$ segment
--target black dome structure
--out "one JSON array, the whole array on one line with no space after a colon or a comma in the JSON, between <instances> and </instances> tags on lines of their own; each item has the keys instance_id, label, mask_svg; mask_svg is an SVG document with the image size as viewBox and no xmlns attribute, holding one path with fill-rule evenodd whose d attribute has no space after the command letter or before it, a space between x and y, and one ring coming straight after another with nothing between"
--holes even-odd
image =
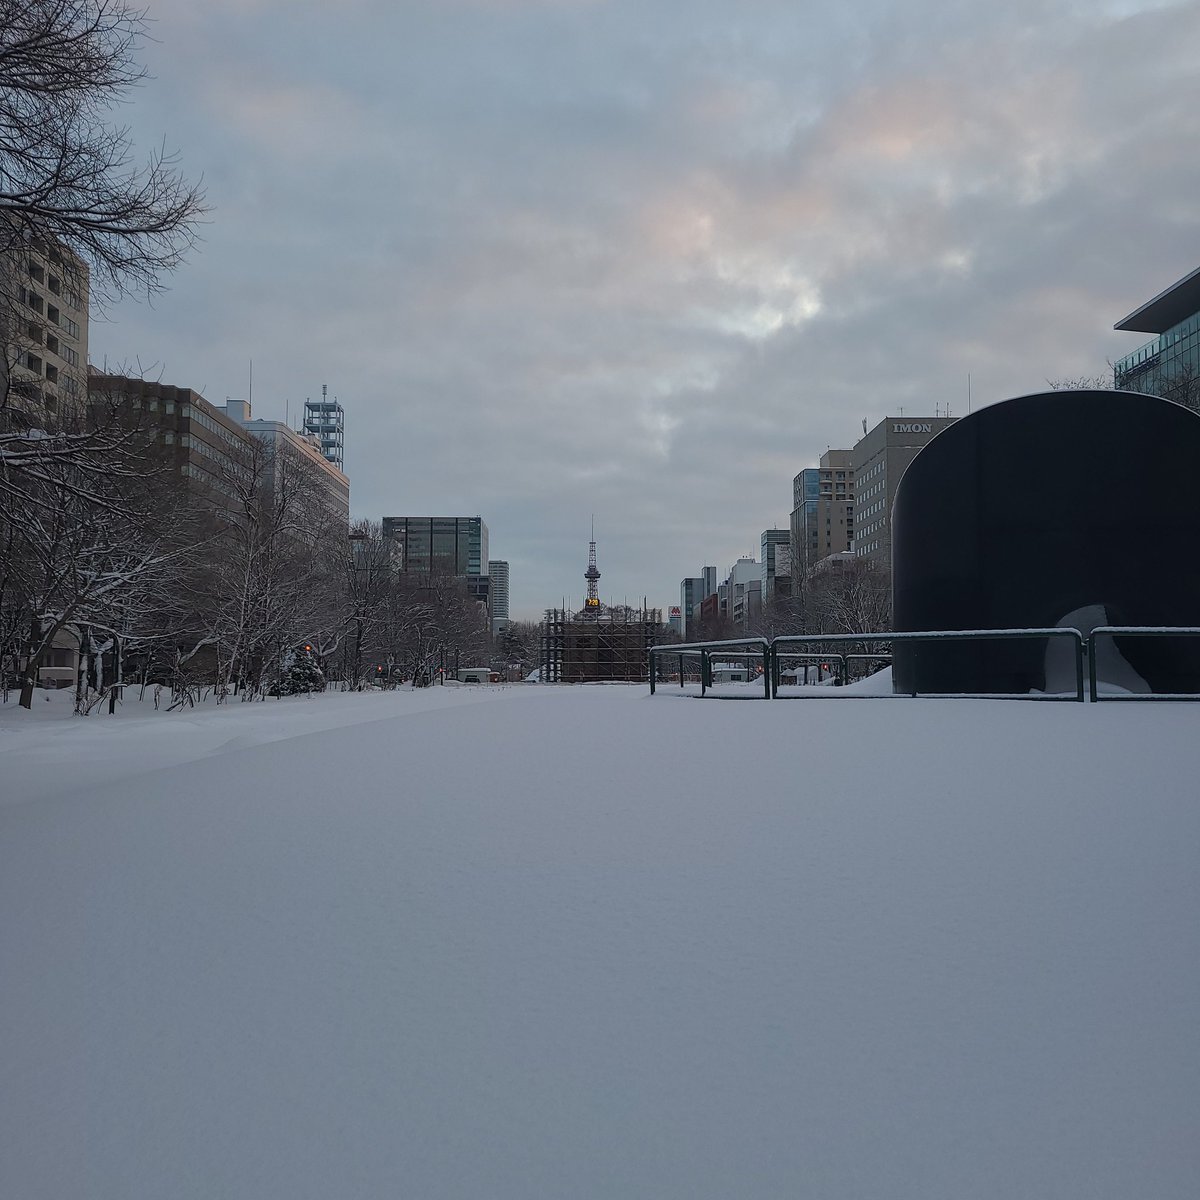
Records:
<instances>
[{"instance_id":1,"label":"black dome structure","mask_svg":"<svg viewBox=\"0 0 1200 1200\"><path fill-rule=\"evenodd\" d=\"M1020 397L979 410L944 430L913 460L898 486L892 517L894 627L898 631L1033 628L1108 625L1200 626L1200 416L1179 405L1142 393L1072 389ZM1043 639L928 644L894 643L895 691L1023 693L1046 690L1047 641ZM1200 639L1116 638L1116 648L1134 674L1154 692L1200 692Z\"/></svg>"}]
</instances>

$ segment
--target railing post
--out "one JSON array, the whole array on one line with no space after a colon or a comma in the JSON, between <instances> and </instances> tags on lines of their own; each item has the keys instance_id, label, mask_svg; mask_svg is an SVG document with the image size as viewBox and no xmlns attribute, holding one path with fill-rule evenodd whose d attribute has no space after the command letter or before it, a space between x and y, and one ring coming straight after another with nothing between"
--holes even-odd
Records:
<instances>
[{"instance_id":1,"label":"railing post","mask_svg":"<svg viewBox=\"0 0 1200 1200\"><path fill-rule=\"evenodd\" d=\"M772 677L773 673L772 650L770 643L765 643L762 650L763 658L763 669L765 689L765 698L769 700L772 699Z\"/></svg>"},{"instance_id":2,"label":"railing post","mask_svg":"<svg viewBox=\"0 0 1200 1200\"><path fill-rule=\"evenodd\" d=\"M1098 684L1096 660L1096 635L1093 631L1088 638L1088 652L1089 695L1091 703L1098 703Z\"/></svg>"},{"instance_id":3,"label":"railing post","mask_svg":"<svg viewBox=\"0 0 1200 1200\"><path fill-rule=\"evenodd\" d=\"M700 672L701 694L702 697L706 695L709 673L708 650L701 650L701 668Z\"/></svg>"},{"instance_id":4,"label":"railing post","mask_svg":"<svg viewBox=\"0 0 1200 1200\"><path fill-rule=\"evenodd\" d=\"M649 662L649 674L650 694L655 695L656 674L655 651L652 647L648 654Z\"/></svg>"},{"instance_id":5,"label":"railing post","mask_svg":"<svg viewBox=\"0 0 1200 1200\"><path fill-rule=\"evenodd\" d=\"M1084 703L1085 699L1083 666L1084 650L1084 640L1081 633L1077 633L1074 639L1075 645L1077 702ZM1089 654L1089 660L1093 657Z\"/></svg>"},{"instance_id":6,"label":"railing post","mask_svg":"<svg viewBox=\"0 0 1200 1200\"><path fill-rule=\"evenodd\" d=\"M681 650L678 655L678 671L681 691L684 688L684 654Z\"/></svg>"}]
</instances>

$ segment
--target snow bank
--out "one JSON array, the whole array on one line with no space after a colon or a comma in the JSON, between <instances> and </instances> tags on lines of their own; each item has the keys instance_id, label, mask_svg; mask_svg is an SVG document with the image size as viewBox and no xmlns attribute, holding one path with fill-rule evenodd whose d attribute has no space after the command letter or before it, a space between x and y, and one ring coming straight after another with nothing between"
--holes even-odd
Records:
<instances>
[{"instance_id":1,"label":"snow bank","mask_svg":"<svg viewBox=\"0 0 1200 1200\"><path fill-rule=\"evenodd\" d=\"M636 689L511 688L447 691L456 702L418 712L383 694L335 705L245 705L239 732L259 744L218 743L240 723L203 715L192 732L208 752L152 770L160 722L66 722L54 744L58 771L99 757L111 781L44 800L26 777L27 803L0 808L0 1172L5 1196L130 1198L535 1197L1005 1199L1192 1200L1200 1185L1200 1046L1194 1032L1200 965L1196 708L960 702L669 704Z\"/></svg>"}]
</instances>

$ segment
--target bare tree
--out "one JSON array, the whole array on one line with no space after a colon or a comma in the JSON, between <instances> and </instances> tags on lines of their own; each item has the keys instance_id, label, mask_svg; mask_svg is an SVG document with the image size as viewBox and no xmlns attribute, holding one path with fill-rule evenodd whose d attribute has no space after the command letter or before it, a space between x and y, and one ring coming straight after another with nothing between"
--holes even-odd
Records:
<instances>
[{"instance_id":1,"label":"bare tree","mask_svg":"<svg viewBox=\"0 0 1200 1200\"><path fill-rule=\"evenodd\" d=\"M162 275L176 267L194 241L196 223L203 211L203 193L178 174L174 157L160 148L140 166L135 165L129 130L110 123L111 112L146 74L134 57L145 30L145 13L122 0L0 0L0 223L0 251L10 250L28 237L56 242L72 250L90 267L92 291L111 299L131 291L151 294L162 288Z\"/></svg>"},{"instance_id":2,"label":"bare tree","mask_svg":"<svg viewBox=\"0 0 1200 1200\"><path fill-rule=\"evenodd\" d=\"M389 590L395 574L392 542L384 537L381 522L362 521L354 525L349 532L349 552L345 557L346 580L344 590L346 639L344 643L344 673L346 685L356 691L366 685L368 677L365 655L370 647L376 645L384 622Z\"/></svg>"},{"instance_id":3,"label":"bare tree","mask_svg":"<svg viewBox=\"0 0 1200 1200\"><path fill-rule=\"evenodd\" d=\"M193 546L180 536L180 526L167 521L154 472L145 472L137 483L123 476L92 478L68 458L49 459L26 481L20 511L4 513L5 535L11 554L5 579L6 603L21 612L27 624L20 650L21 706L29 708L43 661L58 636L66 630L102 632L109 639L147 633L155 599L181 560L193 552Z\"/></svg>"},{"instance_id":4,"label":"bare tree","mask_svg":"<svg viewBox=\"0 0 1200 1200\"><path fill-rule=\"evenodd\" d=\"M540 661L540 645L541 627L539 622L513 620L508 622L501 634L496 638L493 653L493 660L506 676L509 668L516 666L524 676L537 668Z\"/></svg>"},{"instance_id":5,"label":"bare tree","mask_svg":"<svg viewBox=\"0 0 1200 1200\"><path fill-rule=\"evenodd\" d=\"M338 603L329 596L346 550L346 528L333 514L310 470L289 448L251 438L226 479L235 496L235 510L224 518L202 586L208 594L194 607L205 622L196 639L214 645L218 657L217 682L219 699L231 689L249 699L263 696L286 651L303 642L319 643L327 653L336 648L336 636L318 637L318 632L337 629L344 620Z\"/></svg>"},{"instance_id":6,"label":"bare tree","mask_svg":"<svg viewBox=\"0 0 1200 1200\"><path fill-rule=\"evenodd\" d=\"M1157 396L1200 412L1200 372L1189 363L1182 362L1167 370L1156 364L1149 364L1119 377L1110 362L1108 372L1101 375L1049 380L1047 385L1054 391L1073 389L1092 390L1127 390Z\"/></svg>"},{"instance_id":7,"label":"bare tree","mask_svg":"<svg viewBox=\"0 0 1200 1200\"><path fill-rule=\"evenodd\" d=\"M805 583L805 622L808 632L844 634L851 633L885 632L891 629L891 572L865 558L843 561L838 568L813 573Z\"/></svg>"}]
</instances>

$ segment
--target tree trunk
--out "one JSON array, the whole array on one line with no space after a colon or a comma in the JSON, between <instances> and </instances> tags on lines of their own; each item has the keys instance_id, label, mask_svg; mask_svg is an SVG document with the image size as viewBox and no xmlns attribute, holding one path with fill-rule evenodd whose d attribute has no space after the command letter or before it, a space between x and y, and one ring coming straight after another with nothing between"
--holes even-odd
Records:
<instances>
[{"instance_id":1,"label":"tree trunk","mask_svg":"<svg viewBox=\"0 0 1200 1200\"><path fill-rule=\"evenodd\" d=\"M25 665L21 673L21 686L19 706L31 711L33 695L45 646L40 623L36 617L31 617L30 628L30 636Z\"/></svg>"}]
</instances>

